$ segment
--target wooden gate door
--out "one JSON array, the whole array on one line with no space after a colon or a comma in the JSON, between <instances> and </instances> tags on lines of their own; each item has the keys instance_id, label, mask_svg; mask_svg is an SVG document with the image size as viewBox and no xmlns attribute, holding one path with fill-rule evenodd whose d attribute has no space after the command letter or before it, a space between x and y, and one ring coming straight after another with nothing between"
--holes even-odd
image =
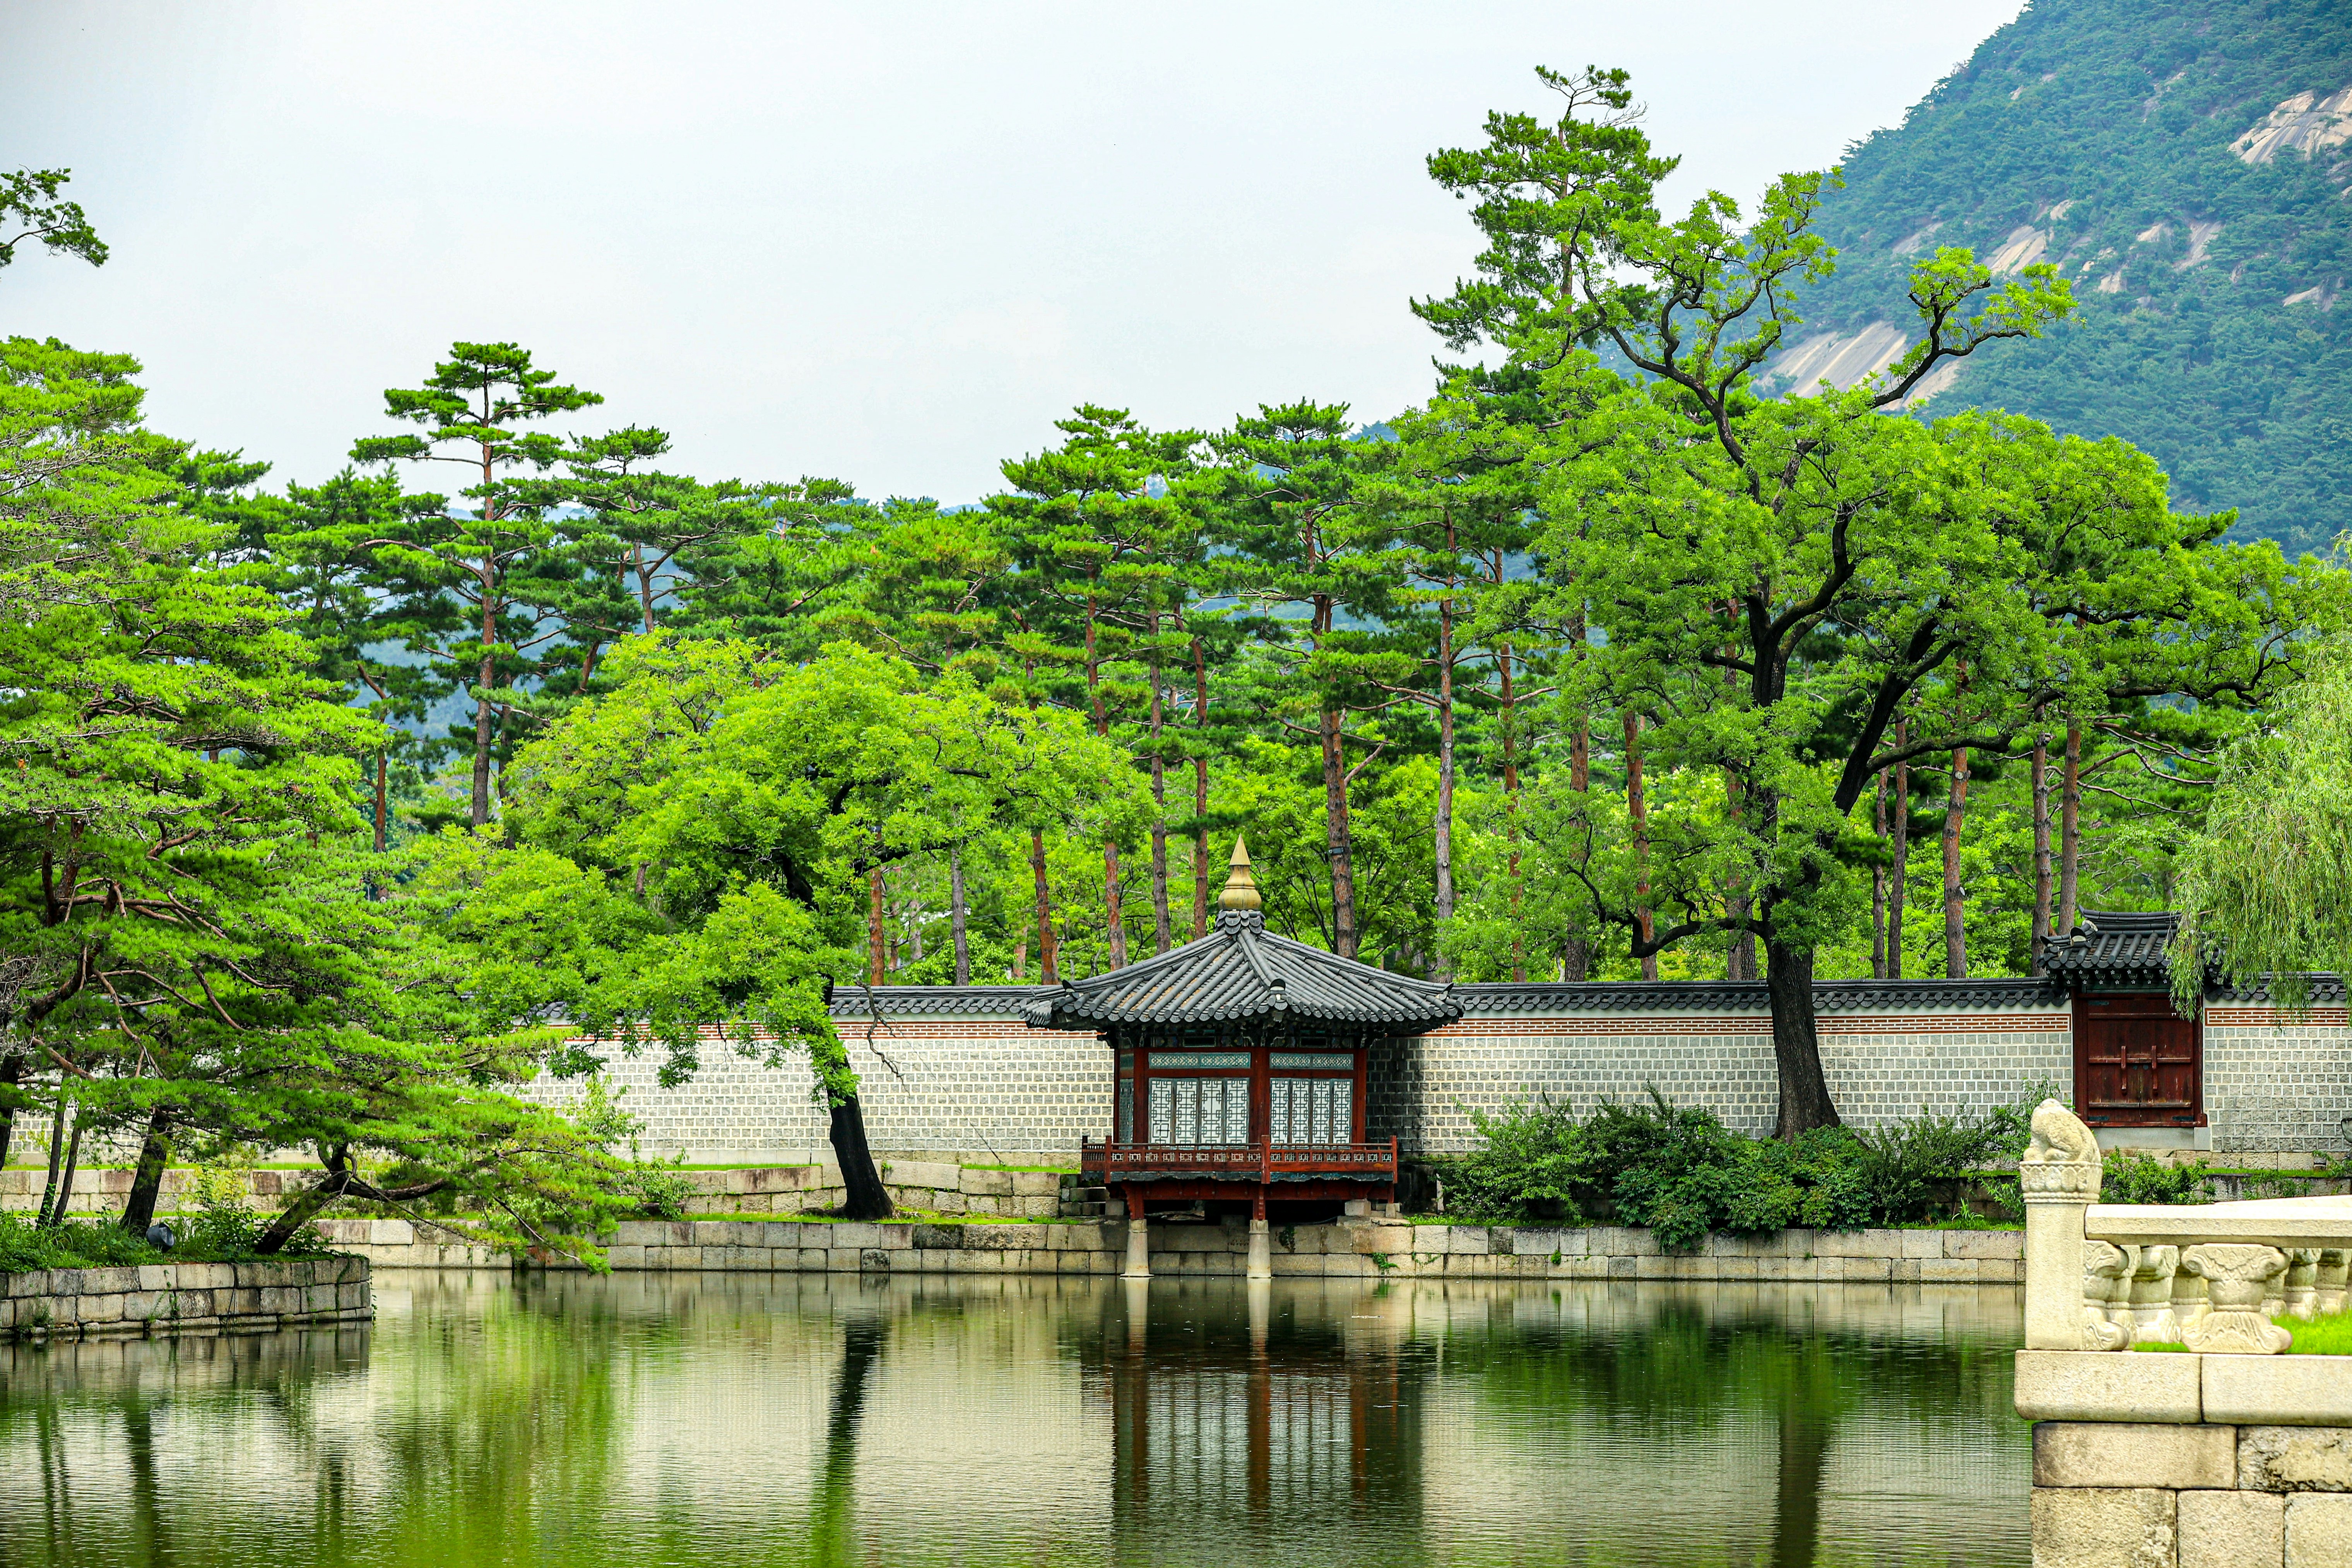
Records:
<instances>
[{"instance_id":1,"label":"wooden gate door","mask_svg":"<svg viewBox=\"0 0 2352 1568\"><path fill-rule=\"evenodd\" d=\"M2076 1102L2084 1121L2094 1126L2198 1126L2204 1122L2201 1097L2201 1028L2200 1021L2178 1017L2167 994L2076 995L2074 1022Z\"/></svg>"}]
</instances>

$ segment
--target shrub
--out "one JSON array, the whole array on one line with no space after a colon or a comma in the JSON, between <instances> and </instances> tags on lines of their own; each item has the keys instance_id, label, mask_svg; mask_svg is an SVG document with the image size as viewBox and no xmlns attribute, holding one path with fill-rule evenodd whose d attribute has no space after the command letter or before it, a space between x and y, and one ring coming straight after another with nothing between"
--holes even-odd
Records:
<instances>
[{"instance_id":1,"label":"shrub","mask_svg":"<svg viewBox=\"0 0 2352 1568\"><path fill-rule=\"evenodd\" d=\"M2105 1155L2100 1196L2104 1202L2126 1204L2190 1205L2214 1202L2214 1189L2208 1163L2200 1160L2173 1165L2147 1153L2116 1151Z\"/></svg>"},{"instance_id":2,"label":"shrub","mask_svg":"<svg viewBox=\"0 0 2352 1568\"><path fill-rule=\"evenodd\" d=\"M1474 1221L1505 1223L1597 1217L1606 1208L1622 1223L1649 1226L1667 1250L1692 1251L1712 1231L1758 1235L1796 1225L1833 1230L1917 1223L1959 1208L1980 1164L2016 1152L2027 1134L2022 1112L2009 1107L1980 1116L1922 1116L1876 1133L1822 1128L1785 1142L1735 1133L1705 1109L1675 1107L1654 1089L1647 1103L1625 1107L1603 1100L1583 1120L1549 1101L1514 1103L1496 1114L1471 1113L1480 1147L1442 1165L1449 1211Z\"/></svg>"}]
</instances>

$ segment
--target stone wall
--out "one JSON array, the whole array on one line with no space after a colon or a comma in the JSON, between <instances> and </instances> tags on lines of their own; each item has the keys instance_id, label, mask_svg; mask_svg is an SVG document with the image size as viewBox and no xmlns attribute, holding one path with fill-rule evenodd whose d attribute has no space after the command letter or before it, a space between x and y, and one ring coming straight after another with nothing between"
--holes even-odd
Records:
<instances>
[{"instance_id":1,"label":"stone wall","mask_svg":"<svg viewBox=\"0 0 2352 1568\"><path fill-rule=\"evenodd\" d=\"M908 1015L880 1008L878 1018L852 1005L860 993L844 992L835 1017L857 1074L869 1145L881 1156L1006 1164L1074 1163L1080 1135L1104 1136L1111 1112L1111 1068L1108 1051L1094 1036L1028 1028L1010 1011ZM803 1056L772 1068L743 1056L713 1034L700 1049L701 1068L690 1084L669 1089L658 1085L659 1058L605 1049L607 1085L622 1092L621 1106L645 1124L640 1145L648 1155L684 1155L692 1163L822 1163L830 1159L826 1116L813 1100L814 1079ZM530 1097L558 1105L577 1100L580 1085L558 1080L527 1089Z\"/></svg>"},{"instance_id":2,"label":"stone wall","mask_svg":"<svg viewBox=\"0 0 2352 1568\"><path fill-rule=\"evenodd\" d=\"M2091 1568L2123 1563L2164 1568L2337 1568L2352 1560L2352 1357L2028 1351L2017 1353L2016 1403L2020 1414L2034 1420L2033 1548L2036 1568Z\"/></svg>"},{"instance_id":3,"label":"stone wall","mask_svg":"<svg viewBox=\"0 0 2352 1568\"><path fill-rule=\"evenodd\" d=\"M1769 1012L1739 1011L1478 1016L1419 1037L1388 1042L1375 1053L1370 1098L1377 1136L1393 1135L1415 1152L1453 1153L1473 1147L1472 1108L1492 1110L1514 1099L1547 1098L1581 1111L1605 1097L1624 1103L1643 1100L1653 1085L1675 1103L1707 1107L1737 1131L1769 1133L1777 1108L1777 1079ZM1870 1128L1920 1113L1986 1110L2072 1076L2071 1033L2064 1007L2048 1004L2017 1008L1822 1016L1819 1031L1825 1075L1843 1120Z\"/></svg>"},{"instance_id":4,"label":"stone wall","mask_svg":"<svg viewBox=\"0 0 2352 1568\"><path fill-rule=\"evenodd\" d=\"M230 1264L185 1263L0 1274L0 1339L74 1339L113 1334L194 1334L272 1330L289 1324L364 1321L372 1315L369 1258L341 1255L330 1258Z\"/></svg>"},{"instance_id":5,"label":"stone wall","mask_svg":"<svg viewBox=\"0 0 2352 1568\"><path fill-rule=\"evenodd\" d=\"M2021 1284L2022 1233L2012 1231L1869 1230L1845 1233L1794 1229L1759 1238L1713 1237L1694 1255L1665 1255L1646 1230L1629 1227L1548 1228L1407 1224L1372 1219L1274 1227L1271 1266L1276 1277L1588 1279L1864 1284ZM624 1222L607 1253L614 1270L706 1270L764 1272L1117 1274L1124 1258L1126 1226L1122 1220L959 1224L688 1220ZM507 1259L461 1247L404 1220L331 1219L320 1225L334 1245L367 1255L380 1268L505 1266ZM1151 1223L1149 1237L1154 1274L1240 1276L1246 1259L1246 1225L1237 1220L1206 1224Z\"/></svg>"},{"instance_id":6,"label":"stone wall","mask_svg":"<svg viewBox=\"0 0 2352 1568\"><path fill-rule=\"evenodd\" d=\"M2305 1019L2289 1018L2270 1006L2215 1003L2208 1006L2205 1035L2205 1098L2216 1150L2248 1153L2346 1152L2342 1119L2352 1115L2352 1029L2347 1029L2344 1007L2314 1008Z\"/></svg>"}]
</instances>

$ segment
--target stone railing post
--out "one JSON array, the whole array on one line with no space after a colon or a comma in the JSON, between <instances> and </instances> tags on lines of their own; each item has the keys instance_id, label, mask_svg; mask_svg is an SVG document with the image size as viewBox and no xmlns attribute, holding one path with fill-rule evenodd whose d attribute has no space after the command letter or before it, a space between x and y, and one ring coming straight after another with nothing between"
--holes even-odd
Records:
<instances>
[{"instance_id":1,"label":"stone railing post","mask_svg":"<svg viewBox=\"0 0 2352 1568\"><path fill-rule=\"evenodd\" d=\"M2202 1353L2268 1355L2282 1352L2291 1341L2291 1334L2271 1322L2267 1303L2287 1265L2287 1254L2279 1248L2259 1245L2208 1243L2187 1247L2180 1266L2206 1279L2210 1301L2209 1311L2187 1331L2189 1349Z\"/></svg>"},{"instance_id":2,"label":"stone railing post","mask_svg":"<svg viewBox=\"0 0 2352 1568\"><path fill-rule=\"evenodd\" d=\"M2110 1338L2128 1343L2128 1334L2109 1325L2101 1310L2095 1323L2086 1296L2084 1212L2099 1194L2102 1159L2091 1130L2055 1100L2045 1100L2032 1114L2032 1140L2021 1163L2021 1186L2026 1211L2026 1347L2034 1350L2116 1349L2117 1345L2097 1342ZM2116 1271L2122 1268L2122 1255L2110 1247Z\"/></svg>"},{"instance_id":3,"label":"stone railing post","mask_svg":"<svg viewBox=\"0 0 2352 1568\"><path fill-rule=\"evenodd\" d=\"M2347 1276L2352 1273L2352 1252L2343 1248L2325 1248L2320 1251L2315 1280L2316 1311L2324 1316L2342 1312L2347 1307Z\"/></svg>"},{"instance_id":4,"label":"stone railing post","mask_svg":"<svg viewBox=\"0 0 2352 1568\"><path fill-rule=\"evenodd\" d=\"M2172 1307L2173 1283L2178 1268L2180 1249L2168 1246L2143 1246L2130 1277L2131 1343L2177 1343L2182 1340L2182 1329Z\"/></svg>"}]
</instances>

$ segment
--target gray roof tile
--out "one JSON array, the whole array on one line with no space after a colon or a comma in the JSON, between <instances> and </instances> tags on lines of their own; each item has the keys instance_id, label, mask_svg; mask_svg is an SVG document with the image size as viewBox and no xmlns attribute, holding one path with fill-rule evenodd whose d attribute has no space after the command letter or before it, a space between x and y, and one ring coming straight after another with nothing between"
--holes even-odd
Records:
<instances>
[{"instance_id":1,"label":"gray roof tile","mask_svg":"<svg viewBox=\"0 0 2352 1568\"><path fill-rule=\"evenodd\" d=\"M2069 983L2169 987L2169 964L2166 951L2179 924L2179 916L2173 912L2118 912L2083 910L2068 940L2051 943L2043 953L2043 968L2049 974Z\"/></svg>"},{"instance_id":2,"label":"gray roof tile","mask_svg":"<svg viewBox=\"0 0 2352 1568\"><path fill-rule=\"evenodd\" d=\"M1451 986L1388 973L1265 931L1262 915L1253 910L1220 910L1214 929L1202 939L1119 969L1065 984L1034 998L1022 1012L1032 1027L1096 1030L1111 1024L1228 1022L1281 1014L1322 1022L1381 1026L1397 1035L1415 1033L1453 1021L1462 1013Z\"/></svg>"}]
</instances>

